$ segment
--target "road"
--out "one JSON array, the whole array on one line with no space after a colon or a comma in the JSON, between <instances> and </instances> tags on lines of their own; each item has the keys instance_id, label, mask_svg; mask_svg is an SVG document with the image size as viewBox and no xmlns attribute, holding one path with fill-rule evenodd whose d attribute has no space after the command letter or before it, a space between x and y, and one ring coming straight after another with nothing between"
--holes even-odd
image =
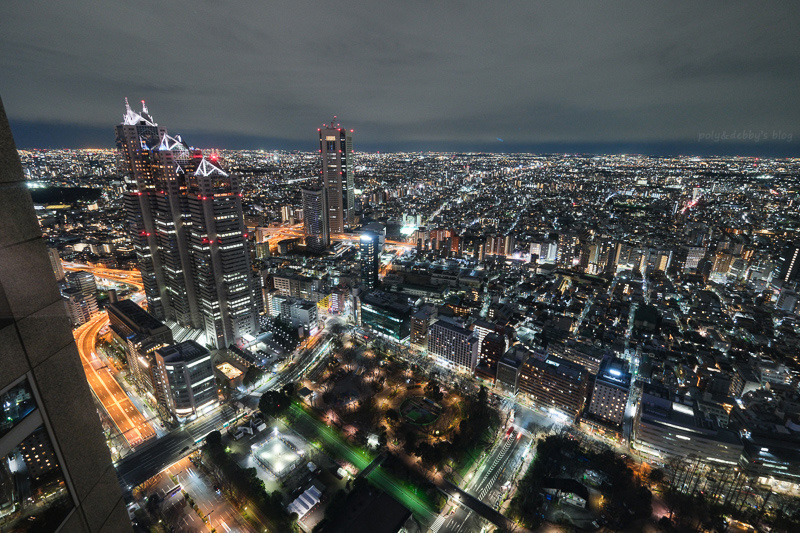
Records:
<instances>
[{"instance_id":1,"label":"road","mask_svg":"<svg viewBox=\"0 0 800 533\"><path fill-rule=\"evenodd\" d=\"M141 413L137 410L128 396L116 380L108 367L95 355L98 334L108 323L107 313L103 312L94 317L88 322L74 331L74 335L87 380L95 396L99 401L121 434L132 448L155 436L156 432Z\"/></svg>"},{"instance_id":2,"label":"road","mask_svg":"<svg viewBox=\"0 0 800 533\"><path fill-rule=\"evenodd\" d=\"M447 506L429 529L435 533L467 533L480 530L488 523L469 507L475 507L470 501L470 506L464 505L463 492L496 510L510 486L519 466L530 449L531 440L515 427L510 434L501 438L492 449L483 463L467 483L462 494L455 495L451 501L457 506L455 512L451 512L451 507Z\"/></svg>"},{"instance_id":3,"label":"road","mask_svg":"<svg viewBox=\"0 0 800 533\"><path fill-rule=\"evenodd\" d=\"M207 434L233 422L235 418L244 413L235 413L230 407L219 407L186 425L172 431L162 438L146 443L134 452L126 456L116 463L116 470L124 489L128 491L156 475L169 465L174 463L194 449L196 445L200 444Z\"/></svg>"},{"instance_id":4,"label":"road","mask_svg":"<svg viewBox=\"0 0 800 533\"><path fill-rule=\"evenodd\" d=\"M73 271L79 271L84 270L90 272L96 277L130 285L135 287L139 291L143 291L144 287L141 278L140 272L134 271L111 269L100 267L93 267L77 263L62 262L64 270Z\"/></svg>"}]
</instances>

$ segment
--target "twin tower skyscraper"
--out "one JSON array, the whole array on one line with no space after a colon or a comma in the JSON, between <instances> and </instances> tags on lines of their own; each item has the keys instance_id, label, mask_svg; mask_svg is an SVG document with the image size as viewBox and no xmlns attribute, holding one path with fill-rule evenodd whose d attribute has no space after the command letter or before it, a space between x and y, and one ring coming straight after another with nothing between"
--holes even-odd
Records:
<instances>
[{"instance_id":1,"label":"twin tower skyscraper","mask_svg":"<svg viewBox=\"0 0 800 533\"><path fill-rule=\"evenodd\" d=\"M141 112L133 111L126 98L126 109L122 123L116 127L116 142L121 158L121 168L125 170L126 190L124 197L127 225L141 273L149 312L158 319L175 322L184 327L204 330L207 343L216 348L226 347L259 333L256 291L262 290L252 271L243 214L241 186L238 177L223 170L217 156L189 146L178 136L173 137L154 121L143 101Z\"/></svg>"},{"instance_id":2,"label":"twin tower skyscraper","mask_svg":"<svg viewBox=\"0 0 800 533\"><path fill-rule=\"evenodd\" d=\"M180 136L170 136L165 128L157 124L142 100L142 112L133 111L126 98L122 123L116 126L116 141L126 182L124 201L127 225L141 273L149 313L161 320L173 321L181 326L204 331L207 344L219 349L255 336L259 331L257 303L261 285L252 273L247 234L243 216L241 185L237 175L225 172L216 154L206 154L183 141ZM330 233L342 233L354 220L354 169L352 154L352 133L335 124L335 120L319 129L323 184L322 189L303 189L307 245L324 250L330 243Z\"/></svg>"}]
</instances>

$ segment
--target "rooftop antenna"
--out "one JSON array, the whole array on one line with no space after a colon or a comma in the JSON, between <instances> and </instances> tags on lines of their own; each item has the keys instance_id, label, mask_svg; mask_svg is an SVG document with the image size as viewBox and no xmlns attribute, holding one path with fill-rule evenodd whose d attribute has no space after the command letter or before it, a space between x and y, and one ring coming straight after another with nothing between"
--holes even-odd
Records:
<instances>
[{"instance_id":1,"label":"rooftop antenna","mask_svg":"<svg viewBox=\"0 0 800 533\"><path fill-rule=\"evenodd\" d=\"M333 118L330 124L330 128L332 129L334 128L334 124L336 120L337 116L333 116Z\"/></svg>"},{"instance_id":2,"label":"rooftop antenna","mask_svg":"<svg viewBox=\"0 0 800 533\"><path fill-rule=\"evenodd\" d=\"M142 100L142 107L143 113L148 113L149 115L149 112L145 103L145 100Z\"/></svg>"},{"instance_id":3,"label":"rooftop antenna","mask_svg":"<svg viewBox=\"0 0 800 533\"><path fill-rule=\"evenodd\" d=\"M128 99L129 98L125 97L125 101L126 111L131 111L131 110Z\"/></svg>"}]
</instances>

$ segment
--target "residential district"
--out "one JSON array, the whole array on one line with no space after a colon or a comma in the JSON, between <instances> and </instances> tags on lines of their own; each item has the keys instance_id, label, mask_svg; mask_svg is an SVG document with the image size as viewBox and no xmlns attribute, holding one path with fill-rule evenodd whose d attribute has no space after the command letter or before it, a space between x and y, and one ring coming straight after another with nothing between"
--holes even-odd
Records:
<instances>
[{"instance_id":1,"label":"residential district","mask_svg":"<svg viewBox=\"0 0 800 533\"><path fill-rule=\"evenodd\" d=\"M470 532L475 531L800 531L800 395L798 282L800 278L800 160L725 158L459 153L358 153L357 134L336 118L309 129L308 152L200 150L156 121L156 114L126 102L121 122L109 125L109 149L20 151L22 164L94 401L84 409L98 412L136 531ZM33 434L0 465L0 529L21 530L59 498L58 457ZM24 409L32 394L18 387L2 395L5 411Z\"/></svg>"}]
</instances>

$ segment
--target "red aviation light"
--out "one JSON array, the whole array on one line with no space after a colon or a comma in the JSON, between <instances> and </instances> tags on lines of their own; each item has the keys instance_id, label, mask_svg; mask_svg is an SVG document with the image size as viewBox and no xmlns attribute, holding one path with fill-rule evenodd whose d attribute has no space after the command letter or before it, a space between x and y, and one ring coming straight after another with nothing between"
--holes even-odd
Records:
<instances>
[{"instance_id":1,"label":"red aviation light","mask_svg":"<svg viewBox=\"0 0 800 533\"><path fill-rule=\"evenodd\" d=\"M215 162L218 161L219 157L218 154L214 153L213 153L209 156L210 160L211 160Z\"/></svg>"},{"instance_id":2,"label":"red aviation light","mask_svg":"<svg viewBox=\"0 0 800 533\"><path fill-rule=\"evenodd\" d=\"M352 133L355 131L352 129L349 131Z\"/></svg>"},{"instance_id":3,"label":"red aviation light","mask_svg":"<svg viewBox=\"0 0 800 533\"><path fill-rule=\"evenodd\" d=\"M203 244L207 244L209 243L209 239L207 238L203 238L202 241Z\"/></svg>"}]
</instances>

